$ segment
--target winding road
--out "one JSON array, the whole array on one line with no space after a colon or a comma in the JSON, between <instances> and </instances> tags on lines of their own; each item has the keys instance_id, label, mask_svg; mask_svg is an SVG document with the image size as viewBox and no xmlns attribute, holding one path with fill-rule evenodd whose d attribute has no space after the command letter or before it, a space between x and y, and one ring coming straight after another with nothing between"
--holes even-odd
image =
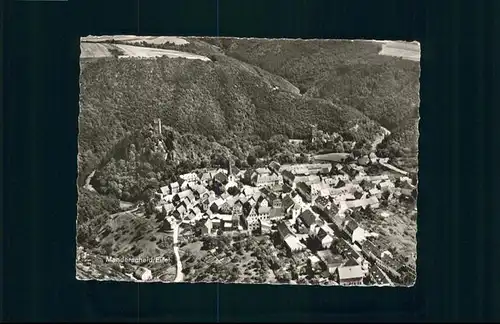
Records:
<instances>
[{"instance_id":1,"label":"winding road","mask_svg":"<svg viewBox=\"0 0 500 324\"><path fill-rule=\"evenodd\" d=\"M378 145L383 141L385 137L391 134L391 132L385 128L383 127L381 127L382 133L376 137L374 141L372 142L372 146L371 150L374 152L375 152Z\"/></svg>"},{"instance_id":2,"label":"winding road","mask_svg":"<svg viewBox=\"0 0 500 324\"><path fill-rule=\"evenodd\" d=\"M84 188L88 190L96 192L95 188L90 184L90 183L92 179L95 174L96 171L94 170L86 179L85 181Z\"/></svg>"},{"instance_id":3,"label":"winding road","mask_svg":"<svg viewBox=\"0 0 500 324\"><path fill-rule=\"evenodd\" d=\"M382 132L383 133L376 137L372 144L372 151L375 152L378 145L379 144L383 141L385 137L391 134L391 132L385 128L381 126ZM404 175L408 175L408 172L407 172L396 167L390 164L382 162L379 161L379 164L391 170L399 173Z\"/></svg>"}]
</instances>

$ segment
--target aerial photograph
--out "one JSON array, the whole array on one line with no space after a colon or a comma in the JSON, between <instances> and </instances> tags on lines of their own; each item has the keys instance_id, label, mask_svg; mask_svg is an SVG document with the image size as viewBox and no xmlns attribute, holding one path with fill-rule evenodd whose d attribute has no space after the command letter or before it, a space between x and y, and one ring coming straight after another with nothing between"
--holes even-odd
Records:
<instances>
[{"instance_id":1,"label":"aerial photograph","mask_svg":"<svg viewBox=\"0 0 500 324\"><path fill-rule=\"evenodd\" d=\"M180 283L267 284L341 286L378 286L409 287L415 284L417 276L417 231L420 47L418 42L373 40L287 39L151 36L118 35L113 36L88 36L80 40L80 80L76 238L76 278L80 280Z\"/></svg>"}]
</instances>

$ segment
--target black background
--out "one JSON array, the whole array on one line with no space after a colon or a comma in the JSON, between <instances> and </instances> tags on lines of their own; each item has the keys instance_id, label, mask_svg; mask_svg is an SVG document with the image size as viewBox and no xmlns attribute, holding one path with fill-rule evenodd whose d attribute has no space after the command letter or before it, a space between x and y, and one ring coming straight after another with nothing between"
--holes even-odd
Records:
<instances>
[{"instance_id":1,"label":"black background","mask_svg":"<svg viewBox=\"0 0 500 324\"><path fill-rule=\"evenodd\" d=\"M66 1L8 1L3 4L3 76L2 193L3 218L2 237L2 321L165 321L245 322L254 321L298 322L464 320L499 320L498 307L500 244L497 233L500 226L497 198L499 133L496 124L498 112L493 109L499 85L494 58L498 52L498 1L438 1L228 0L119 0L70 0ZM79 281L75 280L75 236L78 108L79 38L90 34L185 35L308 38L329 38L417 40L421 42L421 99L418 249L418 280L414 288L358 288L206 284L145 284Z\"/></svg>"}]
</instances>

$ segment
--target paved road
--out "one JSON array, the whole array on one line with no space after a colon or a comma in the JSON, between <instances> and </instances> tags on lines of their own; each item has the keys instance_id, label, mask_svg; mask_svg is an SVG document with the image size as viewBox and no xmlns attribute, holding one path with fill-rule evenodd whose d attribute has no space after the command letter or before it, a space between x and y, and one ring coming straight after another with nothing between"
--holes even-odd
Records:
<instances>
[{"instance_id":1,"label":"paved road","mask_svg":"<svg viewBox=\"0 0 500 324\"><path fill-rule=\"evenodd\" d=\"M179 228L180 223L176 223L173 228L173 236L174 252L176 259L176 276L174 282L182 282L184 279L184 275L182 272L182 263L180 259L178 242Z\"/></svg>"},{"instance_id":2,"label":"paved road","mask_svg":"<svg viewBox=\"0 0 500 324\"><path fill-rule=\"evenodd\" d=\"M407 176L408 174L408 172L400 169L390 164L386 163L379 162L380 164L381 165L389 169L404 175Z\"/></svg>"}]
</instances>

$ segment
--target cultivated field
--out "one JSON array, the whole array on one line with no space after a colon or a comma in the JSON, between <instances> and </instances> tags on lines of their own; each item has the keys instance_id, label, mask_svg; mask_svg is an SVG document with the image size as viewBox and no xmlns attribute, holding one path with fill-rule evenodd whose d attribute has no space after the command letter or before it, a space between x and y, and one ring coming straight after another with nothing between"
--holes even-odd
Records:
<instances>
[{"instance_id":1,"label":"cultivated field","mask_svg":"<svg viewBox=\"0 0 500 324\"><path fill-rule=\"evenodd\" d=\"M111 57L113 56L112 51L114 50L120 53L119 57L130 57L149 58L165 56L172 58L178 58L180 57L188 59L196 59L206 61L210 60L208 57L180 51L161 49L137 46L117 44L101 43L85 42L81 42L80 46L81 50L81 59Z\"/></svg>"},{"instance_id":2,"label":"cultivated field","mask_svg":"<svg viewBox=\"0 0 500 324\"><path fill-rule=\"evenodd\" d=\"M82 37L81 41L88 42L108 42L112 40L125 42L132 43L130 44L136 43L145 42L149 44L155 44L159 45L167 43L172 43L176 45L185 45L190 43L183 38L166 36L146 36L124 35L120 35L118 36L92 36Z\"/></svg>"},{"instance_id":3,"label":"cultivated field","mask_svg":"<svg viewBox=\"0 0 500 324\"><path fill-rule=\"evenodd\" d=\"M390 41L386 41L388 42L384 42L382 49L379 53L381 55L400 57L404 59L415 61L420 61L420 43L413 43Z\"/></svg>"},{"instance_id":4,"label":"cultivated field","mask_svg":"<svg viewBox=\"0 0 500 324\"><path fill-rule=\"evenodd\" d=\"M106 45L108 44L85 43L81 43L80 46L81 53L80 56L82 58L93 58L108 57L112 57L112 55L110 51L109 53L109 49Z\"/></svg>"},{"instance_id":5,"label":"cultivated field","mask_svg":"<svg viewBox=\"0 0 500 324\"><path fill-rule=\"evenodd\" d=\"M122 50L126 54L122 57L153 57L166 56L171 58L175 58L182 57L188 59L196 59L206 61L211 60L207 57L190 53L172 50L160 49L144 47L135 46L131 45L114 45Z\"/></svg>"}]
</instances>

